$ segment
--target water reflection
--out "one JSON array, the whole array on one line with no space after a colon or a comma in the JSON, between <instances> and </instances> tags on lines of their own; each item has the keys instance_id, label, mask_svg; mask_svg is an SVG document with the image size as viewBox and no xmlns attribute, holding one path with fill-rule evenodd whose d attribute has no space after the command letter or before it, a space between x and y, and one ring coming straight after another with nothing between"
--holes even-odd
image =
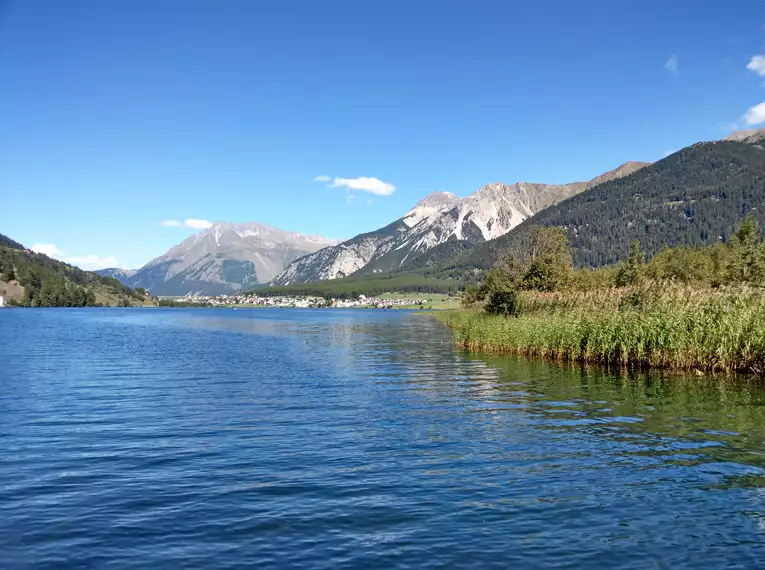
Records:
<instances>
[{"instance_id":1,"label":"water reflection","mask_svg":"<svg viewBox=\"0 0 765 570\"><path fill-rule=\"evenodd\" d=\"M596 438L622 461L646 467L702 468L713 477L714 484L762 486L765 463L765 391L762 382L749 378L711 378L676 374L609 371L598 367L561 366L520 358L471 354L451 349L451 338L446 329L424 315L393 315L371 311L197 311L172 316L173 327L274 338L274 347L299 362L302 377L323 378L327 364L353 388L357 405L376 417L393 408L419 414L421 409L411 406L415 396L437 414L470 413L468 428L507 439L507 425L516 430L551 430L574 444L578 438ZM248 355L255 362L267 363L284 357L262 348L259 354ZM446 439L441 421L428 431L433 442Z\"/></svg>"},{"instance_id":2,"label":"water reflection","mask_svg":"<svg viewBox=\"0 0 765 570\"><path fill-rule=\"evenodd\" d=\"M646 373L610 371L601 368L559 366L512 357L483 356L464 354L465 358L480 362L499 371L500 378L488 393L484 382L474 394L491 403L492 409L507 406L533 417L539 426L574 434L579 433L606 439L617 446L620 454L653 459L678 466L706 465L707 472L719 474L727 484L762 486L765 463L765 393L762 382L753 378L712 378L660 372Z\"/></svg>"},{"instance_id":3,"label":"water reflection","mask_svg":"<svg viewBox=\"0 0 765 570\"><path fill-rule=\"evenodd\" d=\"M762 567L765 542L765 391L750 379L726 380L662 374L621 374L595 368L566 367L522 359L475 355L454 350L448 330L426 316L388 311L77 310L73 311L8 311L0 328L0 424L7 451L0 465L0 503L7 507L0 519L0 546L6 557L35 567L100 566L113 562L122 567L317 567L463 567L681 568Z\"/></svg>"}]
</instances>

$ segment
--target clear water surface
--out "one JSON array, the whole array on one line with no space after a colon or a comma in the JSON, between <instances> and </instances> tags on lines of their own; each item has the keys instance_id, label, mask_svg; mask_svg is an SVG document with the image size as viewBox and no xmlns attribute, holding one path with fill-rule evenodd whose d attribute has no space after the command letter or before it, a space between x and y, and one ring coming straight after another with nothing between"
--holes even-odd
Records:
<instances>
[{"instance_id":1,"label":"clear water surface","mask_svg":"<svg viewBox=\"0 0 765 570\"><path fill-rule=\"evenodd\" d=\"M765 391L751 382L662 375L625 376L509 358L478 357L453 350L449 333L432 318L407 312L317 310L8 309L0 311L0 567L15 568L765 568Z\"/></svg>"}]
</instances>

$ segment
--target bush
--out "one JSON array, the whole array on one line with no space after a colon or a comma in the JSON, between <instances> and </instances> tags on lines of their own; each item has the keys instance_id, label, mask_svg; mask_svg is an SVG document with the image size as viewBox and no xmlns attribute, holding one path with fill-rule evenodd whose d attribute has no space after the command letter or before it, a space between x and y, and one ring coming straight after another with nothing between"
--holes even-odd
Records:
<instances>
[{"instance_id":1,"label":"bush","mask_svg":"<svg viewBox=\"0 0 765 570\"><path fill-rule=\"evenodd\" d=\"M517 316L520 312L519 291L524 290L549 292L559 290L570 281L572 273L571 257L565 234L560 228L535 228L527 251L508 251L499 266L487 271L480 286L469 286L463 296L463 305L468 307L488 299L485 309L490 314Z\"/></svg>"},{"instance_id":2,"label":"bush","mask_svg":"<svg viewBox=\"0 0 765 570\"><path fill-rule=\"evenodd\" d=\"M634 310L643 311L646 306L646 292L641 290L642 291L635 291L624 296L619 303L619 311Z\"/></svg>"},{"instance_id":3,"label":"bush","mask_svg":"<svg viewBox=\"0 0 765 570\"><path fill-rule=\"evenodd\" d=\"M496 291L490 294L485 310L487 313L495 315L512 316L517 317L520 313L519 293L514 290L505 290L503 291Z\"/></svg>"},{"instance_id":4,"label":"bush","mask_svg":"<svg viewBox=\"0 0 765 570\"><path fill-rule=\"evenodd\" d=\"M765 279L765 251L759 235L757 221L751 214L743 223L736 234L731 247L731 254L726 267L727 278L728 282L745 283L757 286L762 286Z\"/></svg>"},{"instance_id":5,"label":"bush","mask_svg":"<svg viewBox=\"0 0 765 570\"><path fill-rule=\"evenodd\" d=\"M571 266L563 261L556 255L545 255L539 257L531 262L522 279L522 285L525 290L552 291L559 290L568 283L571 272Z\"/></svg>"},{"instance_id":6,"label":"bush","mask_svg":"<svg viewBox=\"0 0 765 570\"><path fill-rule=\"evenodd\" d=\"M618 272L616 278L616 283L617 287L624 287L636 284L643 278L644 268L645 253L641 251L639 242L636 240L631 243L629 257L627 261L623 263Z\"/></svg>"}]
</instances>

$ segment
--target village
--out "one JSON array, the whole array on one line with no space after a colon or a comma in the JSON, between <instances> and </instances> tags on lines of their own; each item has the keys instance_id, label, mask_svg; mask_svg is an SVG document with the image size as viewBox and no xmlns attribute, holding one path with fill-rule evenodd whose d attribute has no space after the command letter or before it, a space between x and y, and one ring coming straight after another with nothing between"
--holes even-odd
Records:
<instances>
[{"instance_id":1,"label":"village","mask_svg":"<svg viewBox=\"0 0 765 570\"><path fill-rule=\"evenodd\" d=\"M431 301L427 298L404 297L400 298L370 297L362 295L355 299L326 299L322 297L310 296L276 296L264 297L240 294L240 295L198 296L187 296L175 299L175 303L217 307L240 307L305 308L376 308L381 309L404 308L415 308L424 307Z\"/></svg>"}]
</instances>

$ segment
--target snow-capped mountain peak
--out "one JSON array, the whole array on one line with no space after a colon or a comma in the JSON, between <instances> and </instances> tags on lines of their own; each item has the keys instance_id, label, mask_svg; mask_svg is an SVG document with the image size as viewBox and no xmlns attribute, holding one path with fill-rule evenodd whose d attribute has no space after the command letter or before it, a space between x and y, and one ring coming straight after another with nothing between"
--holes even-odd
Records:
<instances>
[{"instance_id":1,"label":"snow-capped mountain peak","mask_svg":"<svg viewBox=\"0 0 765 570\"><path fill-rule=\"evenodd\" d=\"M339 278L358 272L367 273L395 269L442 243L452 240L468 245L494 239L506 233L534 214L549 206L583 191L595 184L630 174L647 163L627 163L588 182L553 185L518 182L511 185L495 182L483 186L464 199L448 192L435 192L422 199L400 219L376 231L360 235L334 246L328 247L296 260L272 281L273 284L284 285Z\"/></svg>"},{"instance_id":2,"label":"snow-capped mountain peak","mask_svg":"<svg viewBox=\"0 0 765 570\"><path fill-rule=\"evenodd\" d=\"M460 201L459 197L449 192L439 191L430 194L422 199L409 211L402 217L403 223L410 227L414 226L424 219L443 209L454 205Z\"/></svg>"}]
</instances>

